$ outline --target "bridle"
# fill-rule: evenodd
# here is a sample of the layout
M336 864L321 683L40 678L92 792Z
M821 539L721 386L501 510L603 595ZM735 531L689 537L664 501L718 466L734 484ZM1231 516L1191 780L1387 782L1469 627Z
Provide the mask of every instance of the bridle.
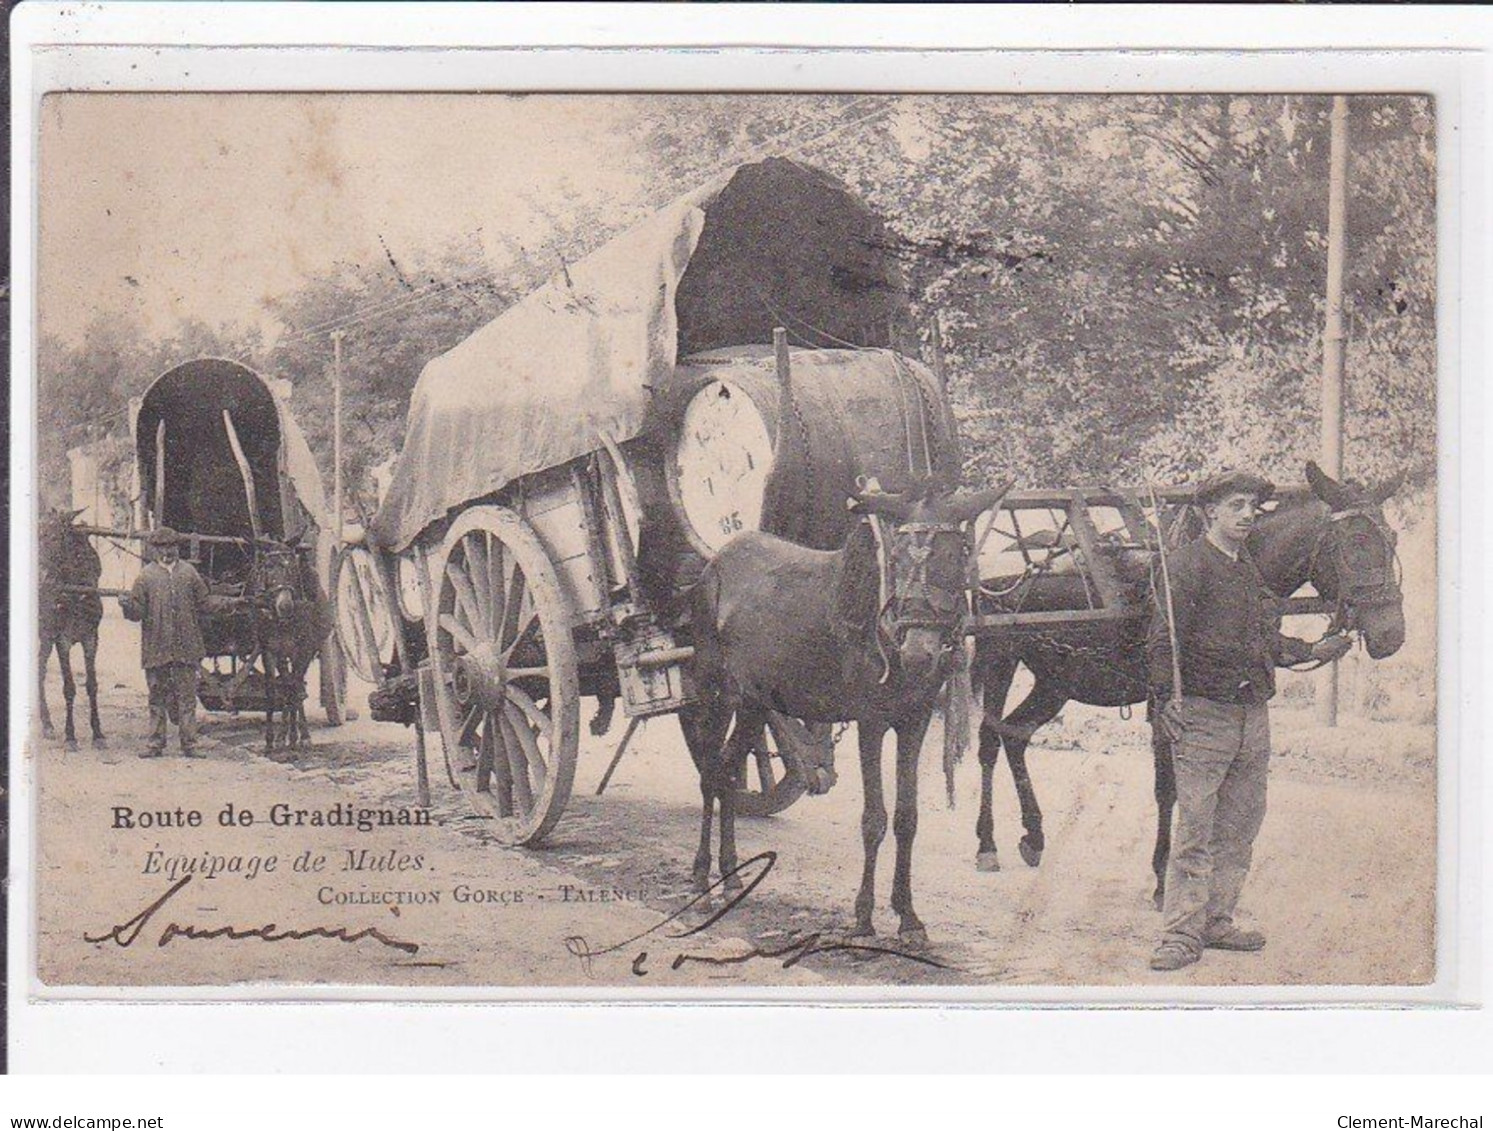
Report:
M1324 562L1330 566L1336 589L1332 613L1324 638L1340 633L1361 634L1359 610L1381 608L1401 601L1402 564L1397 552L1397 538L1377 508L1368 504L1356 504L1330 513L1326 524L1317 537L1308 560L1308 577L1320 592L1319 571ZM1348 527L1348 523L1365 524L1377 542L1375 564L1368 566L1349 558L1355 544Z
M261 551L257 565L260 592L258 603L264 611L280 620L287 616L301 597L299 582L298 560L294 549L288 548Z
M964 620L968 610L968 596L963 584L951 590L928 579L928 566L937 538L952 535L967 543L962 523L914 521L899 524L889 533L880 515L867 516L876 541L880 586L875 638L884 669L879 682L884 684L891 675L891 652L900 649L908 631L915 628L931 629L943 635L943 655L952 653L963 634Z

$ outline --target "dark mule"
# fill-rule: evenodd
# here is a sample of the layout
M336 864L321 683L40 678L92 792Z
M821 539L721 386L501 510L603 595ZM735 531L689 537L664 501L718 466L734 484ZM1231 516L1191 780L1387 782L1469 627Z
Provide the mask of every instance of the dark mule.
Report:
M981 807L976 826L980 870L998 870L991 806L993 768L1004 743L1021 808L1024 834L1018 846L1024 862L1036 867L1044 847L1042 817L1026 766L1026 750L1034 732L1053 719L1070 699L1094 706L1127 706L1147 700L1147 610L1134 618L1071 629L1049 636L1011 634L980 639L971 678L984 692L985 717L980 729ZM1310 462L1306 469L1312 495L1286 499L1259 519L1248 546L1268 586L1284 599L1310 581L1322 597L1336 604L1335 627L1361 633L1371 658L1391 656L1404 642L1405 625L1395 563L1395 536L1383 518L1381 504L1398 488L1398 479L1369 490L1337 483ZM998 600L981 597L982 611L1057 609L1082 607L1084 580L1075 575L1047 575L1012 589ZM1157 829L1153 866L1157 880L1155 899L1159 907L1170 848L1170 828L1175 792L1170 749L1153 727ZM1001 717L1017 664L1025 664L1036 680L1031 692L1012 713ZM1005 590L1017 578L987 581L988 588Z
M318 655L332 628L329 601L310 558L292 544L266 549L261 545L252 577L251 593L256 609L257 642L266 673L266 750L272 753L276 748L275 711L281 713L283 746L290 752L311 739L304 706L306 677L310 664Z
M52 509L41 521L39 545L39 633L40 637L39 698L43 733L48 739L56 736L48 708L45 688L47 660L52 649L56 651L62 676L66 710L64 736L69 749L77 747L74 719L76 685L69 655L74 645L82 645L93 744L102 747L105 741L98 710L98 685L96 660L103 607L97 588L102 571L101 559L86 535L72 524L83 511L61 512Z
M857 722L865 794L862 827L866 863L855 910L857 936L872 935L876 856L888 822L882 790L881 753L886 730L897 732L896 863L891 904L900 916L900 934L915 941L926 935L911 902L911 850L917 826L917 761L937 693L948 674L967 608L968 543L961 524L997 503L1005 491L959 496L926 489L919 495L860 494L851 508L863 515L839 551L809 550L770 535L746 532L727 545L708 565L692 595L699 701L681 713L681 723L700 773L703 804L701 839L692 877L697 891L709 889L713 808L720 805L720 866L726 890L738 890L734 795L748 752L770 709L809 723Z

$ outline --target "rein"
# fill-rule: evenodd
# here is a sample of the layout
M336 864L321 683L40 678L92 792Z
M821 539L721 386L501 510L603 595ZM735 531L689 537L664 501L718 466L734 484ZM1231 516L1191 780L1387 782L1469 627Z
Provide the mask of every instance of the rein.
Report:
M1366 506L1359 505L1330 513L1326 525L1318 535L1308 560L1308 579L1315 578L1324 553L1328 550L1329 540L1340 533L1338 525L1356 517L1365 520L1378 538L1388 566L1372 571L1370 583L1349 586L1345 583L1344 554L1341 542L1336 543L1333 569L1337 582L1337 593L1327 628L1316 644L1342 632L1362 642L1362 631L1358 624L1354 609L1379 607L1399 600L1403 570L1394 537L1375 511ZM1315 660L1287 666L1292 671L1309 672L1325 667L1328 661ZM1373 576L1382 573L1382 578Z

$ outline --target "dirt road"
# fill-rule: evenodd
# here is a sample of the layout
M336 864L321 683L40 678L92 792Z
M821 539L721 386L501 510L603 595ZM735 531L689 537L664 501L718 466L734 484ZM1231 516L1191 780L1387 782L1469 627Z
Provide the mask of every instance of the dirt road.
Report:
M1432 729L1353 722L1336 732L1312 731L1297 712L1278 710L1270 804L1242 914L1271 939L1259 955L1210 954L1195 968L1157 976L1145 966L1158 927L1148 866L1155 821L1145 723L1074 707L1031 749L1030 762L1046 817L1047 850L1039 868L1026 868L1015 851L1020 825L1004 765L997 771L997 830L1005 870L982 874L974 869L978 768L972 755L960 768L956 810L945 802L936 729L927 743L914 871L916 905L932 939L927 950L900 955L888 901L893 841L882 847L877 923L887 954L839 950L860 873L860 788L852 734L841 743L838 787L767 820L741 822L741 854L777 853L770 871L748 898L703 932L674 937L707 917L699 908L665 921L688 902L688 872L698 833L698 791L673 719L645 724L604 798L593 794L617 738L584 740L573 799L547 847L536 852L500 849L448 785L436 757L431 825L371 828L307 824L311 814L366 808L417 820L410 732L365 720L314 731L314 747L288 766L263 757L257 721L209 717L207 760L139 760L145 703L129 632L106 621L105 750L37 745L41 841L39 965L43 981L57 985L232 984L250 982L472 987L576 986L583 993L598 987L877 985L1093 985L1404 984L1432 979L1435 878ZM125 947L123 927L205 858L215 878L198 871ZM309 938L158 937L169 921L207 933L225 926ZM198 827L139 828L143 811L199 812ZM129 808L136 827L119 827L118 807Z

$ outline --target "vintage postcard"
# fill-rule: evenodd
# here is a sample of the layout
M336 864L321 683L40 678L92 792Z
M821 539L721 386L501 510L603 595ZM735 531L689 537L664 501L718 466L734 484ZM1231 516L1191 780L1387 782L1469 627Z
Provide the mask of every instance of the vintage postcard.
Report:
M1438 102L1421 93L718 94L50 93L39 112L35 392L37 621L29 754L34 790L35 993L124 991L533 993L996 999L1009 990L1262 995L1281 988L1426 987L1438 978L1437 242Z

